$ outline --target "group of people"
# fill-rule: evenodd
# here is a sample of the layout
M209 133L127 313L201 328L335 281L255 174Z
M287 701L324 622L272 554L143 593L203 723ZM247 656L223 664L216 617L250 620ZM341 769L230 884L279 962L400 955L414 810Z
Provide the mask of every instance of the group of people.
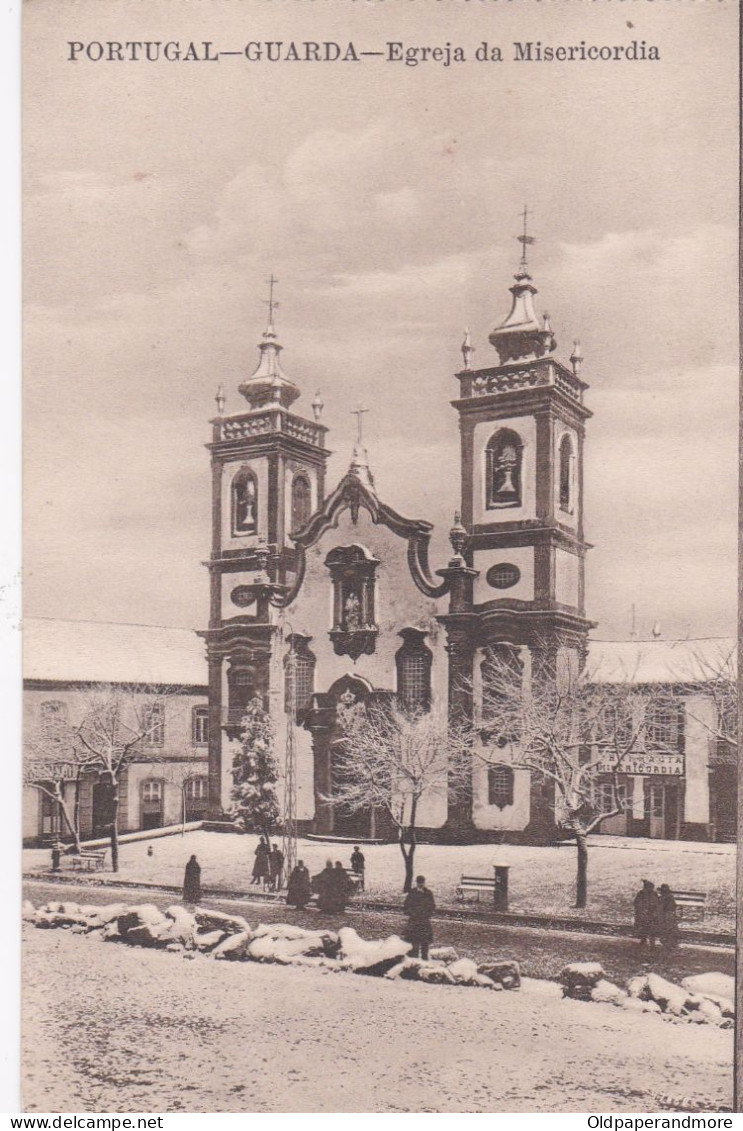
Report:
M261 835L256 851L252 874L252 885L262 887L266 890L279 891L282 885L284 861L284 854L276 843L269 845L267 838Z
M303 861L299 860L289 878L286 897L287 904L304 911L314 892L317 896L317 905L319 910L325 912L343 912L351 896L356 889L356 885L340 861L327 860L325 867L320 873L311 878L308 870Z
M678 945L679 929L677 905L669 885L664 883L657 891L652 881L644 879L640 890L634 898L634 909L635 931L641 945L654 946L657 939L668 949L673 949Z

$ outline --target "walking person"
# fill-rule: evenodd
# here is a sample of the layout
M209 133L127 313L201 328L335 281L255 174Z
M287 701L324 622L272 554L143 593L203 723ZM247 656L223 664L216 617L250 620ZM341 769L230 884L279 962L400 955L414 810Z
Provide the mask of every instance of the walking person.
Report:
M271 847L269 855L269 888L273 891L279 891L282 885L284 858L284 854L275 842Z
M293 906L300 910L304 910L310 901L312 893L311 888L310 874L303 861L299 860L289 877L287 886L286 901L287 905Z
M668 884L663 883L659 888L659 934L661 943L664 948L672 950L678 946L679 938L679 928L677 904Z
M365 891L365 858L359 847L355 846L350 860L351 870L360 877L359 890Z
M183 888L183 904L197 904L201 902L202 895L201 888L201 869L199 864L195 855L192 855L186 865Z
M643 888L634 896L634 920L635 932L639 939L641 945L648 944L653 947L660 931L660 899L653 883L648 880L642 880Z
M428 959L429 947L433 940L431 917L435 909L435 901L432 893L425 885L425 876L419 875L416 879L416 886L408 893L403 906L403 911L409 917L404 936L405 940L412 944L411 957L420 957L424 960Z
M266 837L260 836L258 845L255 850L255 860L252 875L252 885L265 886L268 881L270 873L269 860L270 850L265 838Z

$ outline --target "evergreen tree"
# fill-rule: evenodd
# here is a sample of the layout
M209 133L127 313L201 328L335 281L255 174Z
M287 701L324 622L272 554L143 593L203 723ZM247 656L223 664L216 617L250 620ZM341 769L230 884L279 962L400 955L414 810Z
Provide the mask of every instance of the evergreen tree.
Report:
M278 767L274 750L274 733L271 719L259 698L254 698L248 705L242 720L241 749L235 756L232 769L233 787L231 793L234 816L241 821L246 830L260 832L268 841L272 831L279 822L280 810L276 787L278 779Z

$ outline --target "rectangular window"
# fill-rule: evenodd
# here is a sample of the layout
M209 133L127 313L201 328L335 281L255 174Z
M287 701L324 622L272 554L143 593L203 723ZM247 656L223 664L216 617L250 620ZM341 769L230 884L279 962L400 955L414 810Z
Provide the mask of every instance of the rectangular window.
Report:
M649 707L646 723L646 750L661 753L678 753L680 747L681 731L681 709L678 703L671 702L663 704L654 704Z
M156 703L150 706L147 710L144 721L145 732L143 737L145 745L151 747L162 747L164 743L165 728L164 723L164 713L162 704Z
M208 707L194 707L192 714L192 739L193 745L200 746L204 746L208 745L209 739L209 711Z

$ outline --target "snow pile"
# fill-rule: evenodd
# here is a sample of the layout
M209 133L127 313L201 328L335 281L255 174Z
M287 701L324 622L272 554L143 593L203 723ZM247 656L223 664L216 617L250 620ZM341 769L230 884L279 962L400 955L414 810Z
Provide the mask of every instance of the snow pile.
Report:
M191 911L176 903L163 912L152 904L79 907L76 903L49 903L37 910L27 901L23 908L24 920L45 928L60 927L80 934L99 929L104 940L183 953L185 957L195 957L200 953L222 961L242 961L309 966L328 971L350 971L361 975L420 981L431 984L467 986L494 990L517 989L521 981L518 963L510 960L491 960L478 966L472 959L461 958L453 947L434 948L427 960L409 958L410 944L395 934L379 940L363 940L354 929L346 926L337 933L325 929L309 930L289 923L260 924L253 930L244 918L201 907Z
M563 986L563 993L565 997L588 1001L591 1000L591 993L595 986L605 978L603 967L598 963L572 963L563 968L559 976L559 980Z
M732 997L734 983L732 977L717 973L706 974L684 978L682 985L677 985L655 973L637 975L629 979L626 990L608 981L599 963L575 963L565 967L560 975L564 996L580 1000L612 1004L631 1012L660 1014L669 1021L716 1025L722 1028L733 1027L734 1009Z
M478 967L478 973L485 976L502 989L509 990L514 990L519 988L521 984L521 974L518 962L511 960L500 960L481 963Z
M356 973L374 976L384 975L403 958L407 956L411 948L409 943L394 935L382 940L363 940L353 928L345 927L338 932L340 947L339 957L346 960L350 969Z

